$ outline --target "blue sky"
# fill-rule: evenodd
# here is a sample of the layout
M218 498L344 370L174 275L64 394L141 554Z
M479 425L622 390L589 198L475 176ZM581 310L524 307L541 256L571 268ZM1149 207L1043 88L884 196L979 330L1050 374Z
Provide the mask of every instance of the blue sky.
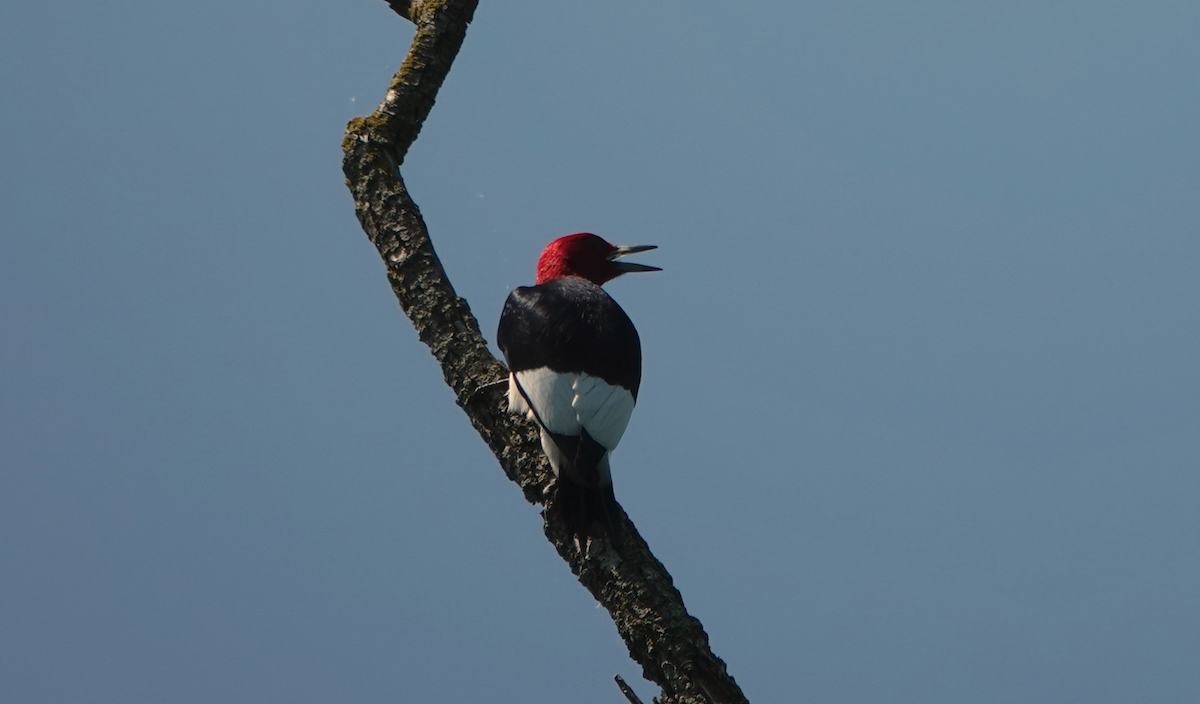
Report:
M1200 11L1193 3L695 2L485 2L404 171L448 272L491 338L507 291L532 281L540 248L559 235L591 230L617 243L660 245L640 260L665 270L608 285L642 332L646 367L637 411L613 463L617 496L668 569L751 702L1193 702L1200 694L1200 136ZM4 195L0 271L0 700L18 702L617 701L614 673L651 696L610 623L541 536L540 521L473 432L394 300L341 180L339 143L345 122L374 108L412 33L381 1L348 3L10 3L0 10L0 182Z

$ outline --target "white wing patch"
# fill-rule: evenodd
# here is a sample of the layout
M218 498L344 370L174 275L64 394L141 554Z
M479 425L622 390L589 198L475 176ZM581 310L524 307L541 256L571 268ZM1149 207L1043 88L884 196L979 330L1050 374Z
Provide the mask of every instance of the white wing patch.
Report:
M544 427L554 433L564 435L577 435L581 427L587 430L591 437L610 451L616 448L628 425L635 403L630 391L586 374L558 373L544 367L510 375L509 406L513 413L526 413L535 423L539 420Z
M554 373L547 367L520 372L510 375L510 388L509 397L510 409L516 412L525 412L530 419L541 424L553 433L565 435L578 435L580 425L572 407L574 392L573 387L576 375Z
M619 386L611 385L598 378L581 373L574 385L575 394L572 402L579 424L601 445L611 451L616 448L626 429L635 405L634 399L630 391Z

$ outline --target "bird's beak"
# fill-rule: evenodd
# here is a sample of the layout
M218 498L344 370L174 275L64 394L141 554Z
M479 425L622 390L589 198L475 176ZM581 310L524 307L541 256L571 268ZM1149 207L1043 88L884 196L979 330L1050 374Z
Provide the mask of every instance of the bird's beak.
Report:
M661 268L637 263L616 261L618 259L628 255L651 250L656 249L657 245L636 245L634 246L617 246L608 257L622 274L626 273L656 271L661 271Z

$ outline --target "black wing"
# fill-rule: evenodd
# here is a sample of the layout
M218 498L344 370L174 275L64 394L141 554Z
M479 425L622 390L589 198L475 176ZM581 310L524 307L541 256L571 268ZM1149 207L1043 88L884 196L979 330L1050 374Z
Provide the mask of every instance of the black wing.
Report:
M500 320L497 341L510 369L515 372L547 367L560 373L585 373L630 390L636 400L641 374L640 339L632 322L624 311L601 287L578 277L565 277L532 287L518 287L508 298Z

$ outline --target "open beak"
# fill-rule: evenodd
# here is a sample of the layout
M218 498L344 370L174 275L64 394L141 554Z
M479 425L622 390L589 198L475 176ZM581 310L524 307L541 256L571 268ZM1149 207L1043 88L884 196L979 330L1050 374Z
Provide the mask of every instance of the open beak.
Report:
M661 271L662 268L629 262L615 261L628 255L651 250L656 249L657 245L636 245L634 246L617 246L609 256L608 259L613 260L617 269L622 273L657 271Z

